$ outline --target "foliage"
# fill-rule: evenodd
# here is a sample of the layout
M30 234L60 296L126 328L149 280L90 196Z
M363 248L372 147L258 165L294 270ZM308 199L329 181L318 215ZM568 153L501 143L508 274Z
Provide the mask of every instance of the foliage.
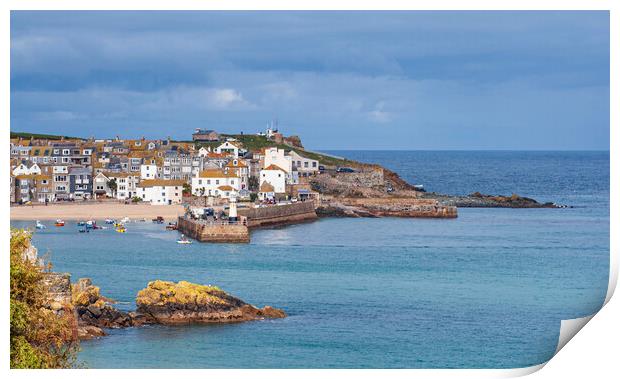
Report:
M142 201L142 198L138 196L134 196L131 198L131 202L133 203L137 203Z
M176 283L168 281L156 280L148 283L147 287L139 292L136 299L137 305L157 305L162 306L170 303L183 304L198 304L202 305L211 304L228 304L226 293L216 286L195 284L185 281L180 281Z
M254 176L249 176L248 181L248 186L250 191L254 191L254 192L258 191L259 187L259 181L258 177Z
M255 202L257 200L258 196L258 194L254 192L250 193L250 202Z
M14 132L10 131L10 138L16 138L31 139L29 138L39 139L60 140L64 138L66 140L83 140L82 138L66 136L54 135L44 134L40 134L24 132Z
M186 196L191 194L191 185L188 183L183 183L183 188L182 193L185 197Z
M77 346L72 339L69 312L63 312L65 316L59 315L48 308L48 301L43 268L36 262L31 261L25 254L30 246L30 233L22 230L11 230L10 252L10 368L64 368L71 367L75 361Z
M114 195L116 194L117 188L117 183L116 178L113 178L107 182L108 186Z

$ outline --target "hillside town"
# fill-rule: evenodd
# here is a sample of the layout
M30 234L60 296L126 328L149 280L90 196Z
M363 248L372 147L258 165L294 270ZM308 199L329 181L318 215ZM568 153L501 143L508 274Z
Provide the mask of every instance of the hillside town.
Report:
M243 201L271 203L284 200L305 200L318 197L318 193L310 188L308 178L317 175L323 167L318 160L301 155L301 143L298 137L285 137L275 128L268 126L267 130L251 135L222 135L213 130L196 129L190 141L174 141L169 139L97 139L20 137L12 136L10 144L11 166L11 204L44 204L115 199L127 203L147 203L161 206L180 204L191 198L208 198L212 201L226 201L234 198ZM243 140L255 142L245 144Z

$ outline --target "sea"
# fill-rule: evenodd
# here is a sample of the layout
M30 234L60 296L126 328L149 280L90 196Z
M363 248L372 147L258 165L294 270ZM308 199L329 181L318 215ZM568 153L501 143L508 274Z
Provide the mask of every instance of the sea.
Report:
M161 224L130 223L124 235L110 229L78 234L74 221L59 229L50 224L44 231L35 231L33 239L41 254L50 257L56 271L71 273L73 280L89 276L105 296L118 300L120 309L133 310L136 293L154 279L214 284L254 305L280 307L290 314L288 318L225 325L157 326L108 330L108 337L82 342L78 363L88 368L514 368L535 365L549 360L556 350L561 320L587 316L599 310L606 296L609 273L609 152L474 151L329 151L335 155L386 166L413 184L422 184L426 190L452 194L484 193L509 195L513 193L569 206L562 209L459 209L457 219L406 219L396 218L322 219L312 223L252 231L250 245L220 244L176 245L177 232L165 231ZM34 227L33 222L11 222L15 227Z

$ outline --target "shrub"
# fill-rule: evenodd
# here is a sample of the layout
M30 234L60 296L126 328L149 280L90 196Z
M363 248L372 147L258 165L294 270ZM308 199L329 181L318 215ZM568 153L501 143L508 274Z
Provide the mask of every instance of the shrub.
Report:
M69 312L64 312L65 316L59 315L48 308L47 290L44 281L44 270L36 261L31 261L25 254L30 246L30 233L22 230L11 230L10 250L10 368L67 368L72 366L75 361L77 346L72 336L69 317Z

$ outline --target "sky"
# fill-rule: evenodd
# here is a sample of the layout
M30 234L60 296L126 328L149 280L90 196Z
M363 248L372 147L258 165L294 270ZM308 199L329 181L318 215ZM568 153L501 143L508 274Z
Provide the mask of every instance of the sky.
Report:
M11 12L11 130L86 137L161 138L188 140L196 127L227 133L255 133L265 129L269 120L277 120L281 133L300 136L307 149L485 150L609 150L609 13L605 11L505 12L385 12L155 12L151 11L117 12L15 11Z

